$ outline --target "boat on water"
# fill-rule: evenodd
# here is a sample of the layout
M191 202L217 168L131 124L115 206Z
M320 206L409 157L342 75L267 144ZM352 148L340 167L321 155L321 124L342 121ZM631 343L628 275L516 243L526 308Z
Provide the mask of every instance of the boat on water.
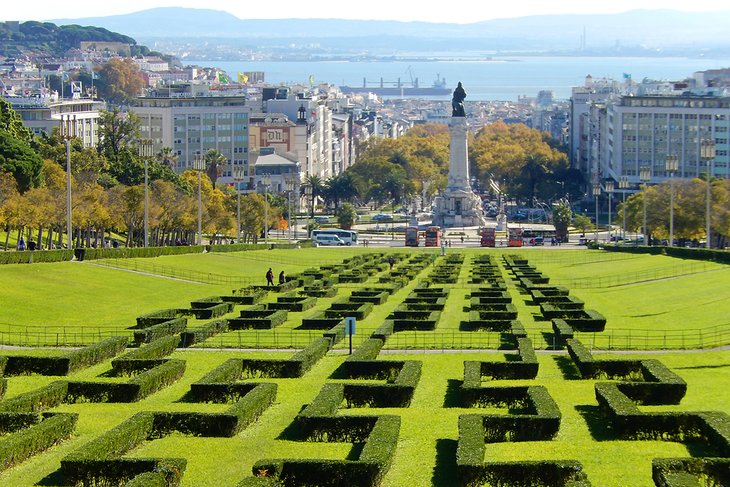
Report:
M371 93L380 96L402 97L417 96L431 96L448 95L452 91L446 87L446 79L438 75L431 86L421 86L417 77L408 82L402 82L400 78L395 82L389 81L385 81L382 77L379 82L369 83L364 77L362 86L340 86L340 91L345 94L362 93Z

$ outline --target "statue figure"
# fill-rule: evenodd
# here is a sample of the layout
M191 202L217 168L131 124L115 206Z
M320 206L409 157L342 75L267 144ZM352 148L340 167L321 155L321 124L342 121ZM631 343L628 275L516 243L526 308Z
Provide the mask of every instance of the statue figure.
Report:
M466 117L463 102L466 97L466 93L463 87L461 82L459 82L453 94L452 103L452 117Z

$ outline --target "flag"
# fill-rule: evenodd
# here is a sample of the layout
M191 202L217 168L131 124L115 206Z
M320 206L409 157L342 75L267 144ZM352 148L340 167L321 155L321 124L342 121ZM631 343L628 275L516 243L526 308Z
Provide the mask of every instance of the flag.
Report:
M238 82L242 84L247 84L248 82L248 75L238 72Z
M623 73L623 78L627 80L630 80L632 76L630 75L632 74L627 73Z
M219 82L223 84L228 84L231 82L229 77L228 77L226 73L222 72L219 72L217 77L218 77Z
M315 80L315 79L314 75L310 75L309 77L309 81L310 85L313 85Z

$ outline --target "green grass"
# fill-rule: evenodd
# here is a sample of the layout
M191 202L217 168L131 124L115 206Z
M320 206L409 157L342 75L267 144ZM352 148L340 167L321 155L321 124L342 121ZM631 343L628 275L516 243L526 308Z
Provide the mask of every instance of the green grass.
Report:
M424 486L453 487L459 414L504 411L451 408L448 399L463 376L463 360L505 360L502 352L445 350L453 346L496 347L500 334L458 332L458 322L466 317L468 287L453 285L435 332L398 333L390 338L386 347L445 349L443 354L386 350L379 360L419 360L423 363L422 376L409 409L341 409L340 414L397 414L403 419L394 464L382 483L383 487ZM189 300L231 291L227 287L178 281L169 278L96 266L91 263L63 263L0 267L3 283L4 326L28 324L85 328L92 334L95 324L129 327L139 315L163 308L188 306ZM529 259L555 283L584 276L626 272L666 274L673 272L678 276L605 288L579 288L570 292L608 317L607 333L597 334L599 341L620 323L638 334L646 326L679 331L691 315L709 326L720 316L730 316L730 302L720 301L727 286L727 266L695 273L677 272L677 261L666 257L622 255L582 251L525 251ZM559 436L552 442L487 444L488 460L573 459L581 462L593 485L651 487L651 460L656 457L689 456L702 446L652 441L614 441L598 413L592 380L576 380L564 352L539 353L540 372L534 381L500 381L494 385L544 384L563 414ZM250 476L253 462L266 458L292 457L344 459L353 452L350 443L295 442L283 435L299 411L314 398L345 357L346 340L300 379L264 379L279 384L276 401L257 422L233 438L196 438L176 434L140 445L130 456L186 457L188 461L183 486L234 486L240 479ZM0 486L60 485L61 479L55 474L64 456L140 411L224 411L228 405L182 403L191 384L230 357L289 357L291 353L185 350L172 355L188 364L183 379L136 404L76 404L59 406L53 410L80 413L74 437L0 475ZM688 392L680 405L643 407L643 411L730 411L730 390L726 387L730 363L727 351L622 354L626 358L657 358L688 382ZM247 277L261 276L269 266L291 274L358 253L363 249L313 249L164 257L153 260L168 267ZM259 346L305 346L322 331L295 331L302 318L330 305L362 285L340 285L337 297L319 299L315 309L289 315L289 320L274 332L231 332L211 338L203 347L247 346L260 339ZM550 329L550 323L536 319L538 309L508 280L510 294L536 346L544 348L540 333ZM418 285L415 279L358 323L355 347ZM40 388L59 377L24 376L8 378L7 398ZM110 360L70 376L72 380L124 380L100 377L110 369ZM26 350L4 352L32 355L55 355L54 350ZM460 276L465 279L471 266L469 257L480 250L468 250ZM375 285L377 276L361 286ZM264 301L276 301L273 292ZM662 319L648 317L661 312ZM431 273L428 267L418 278Z
M231 486L250 473L251 466L257 459L282 457L325 458L346 458L350 451L351 444L298 442L280 438L302 406L313 399L345 356L332 354L321 361L302 379L278 379L279 390L275 404L251 427L233 438L198 438L175 435L143 444L131 456L184 456L189 461L183 485L196 486ZM593 441L589 427L605 434L605 423L595 415L594 381L566 380L557 363L564 355L539 354L540 372L535 381L500 381L498 385L543 384L559 405L563 418L558 438L551 442L491 444L487 446L487 457L497 460L568 458L581 461L593 485L617 487L629 484L636 487L651 486L651 458L690 455L684 444L660 442ZM463 360L500 360L502 353L450 353L446 354L384 354L379 358L387 360L420 360L423 364L423 374L410 407L403 409L341 409L340 414L396 414L402 417L402 427L394 464L383 482L383 487L418 486L452 486L458 415L481 410L444 407L447 392L463 375ZM234 357L275 357L279 354L184 351L172 355L187 361L187 370L182 380L136 404L84 404L64 405L53 410L80 413L79 421L73 438L7 472L0 474L0 485L21 486L34 484L55 471L64 456L139 411L223 411L226 405L180 403L191 383L227 359ZM716 410L730 413L730 392L724 387L730 367L726 352L652 354L689 382L688 394L680 405L643 408L647 410L671 410L681 411ZM39 387L56 378L11 377L8 392L11 396L20 391ZM109 369L109 361L73 375L73 379L95 379Z

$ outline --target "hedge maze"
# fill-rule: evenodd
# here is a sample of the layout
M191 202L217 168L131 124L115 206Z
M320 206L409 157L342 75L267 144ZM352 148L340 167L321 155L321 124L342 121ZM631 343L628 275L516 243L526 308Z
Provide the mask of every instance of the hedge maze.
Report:
M453 449L436 454L434 477L428 485L461 486L591 486L590 477L579 458L539 457L543 447L559 441L567 412L549 384L541 384L541 365L560 360L560 380L593 385L595 418L606 431L601 441L666 441L694 445L690 457L654 459L647 467L656 486L675 487L730 485L730 417L721 411L672 411L687 394L688 383L658 359L597 356L574 336L574 331L601 332L607 325L604 317L521 257L491 253L446 255L416 253L366 253L345 260L340 264L306 270L275 287L255 286L194 300L188 308L167 308L140 316L130 330L133 338L115 337L78 350L42 355L11 353L0 356L0 472L49 454L54 445L72 445L57 462L53 485L184 486L192 467L187 449L171 455L137 454L144 446L169 437L187 437L192 449L201 438L233 439L262 432L259 426L286 410L285 426L265 443L294 442L297 452L274 456L263 446L256 457L242 459L235 478L226 478L230 486L399 486L388 475L410 461L399 453L412 439L406 425L422 391L433 386L433 371L425 367L425 355L389 357L399 333L435 334L445 329L467 335L499 334L500 351L453 352L462 372L450 378L445 397L430 414L453 419L451 439L437 436L439 442L453 441ZM295 333L317 330L315 339L289 355L240 352L192 376L184 349L202 345L210 338L249 329L271 334L284 327ZM85 415L100 403L141 404L116 424L75 446L80 413L66 411L83 403ZM350 355L344 355L345 316L375 322ZM539 459L506 461L493 453L496 445L515 444L517 450L528 443ZM147 410L145 401L175 384L184 389L172 407ZM30 375L49 377L45 386L5 397L17 379ZM318 373L323 374L301 403L289 404L292 386ZM319 454L313 444L341 444L347 453L336 458ZM547 323L540 329L522 324L533 321ZM397 262L392 270L385 260L390 254ZM554 347L548 354L535 351Z

